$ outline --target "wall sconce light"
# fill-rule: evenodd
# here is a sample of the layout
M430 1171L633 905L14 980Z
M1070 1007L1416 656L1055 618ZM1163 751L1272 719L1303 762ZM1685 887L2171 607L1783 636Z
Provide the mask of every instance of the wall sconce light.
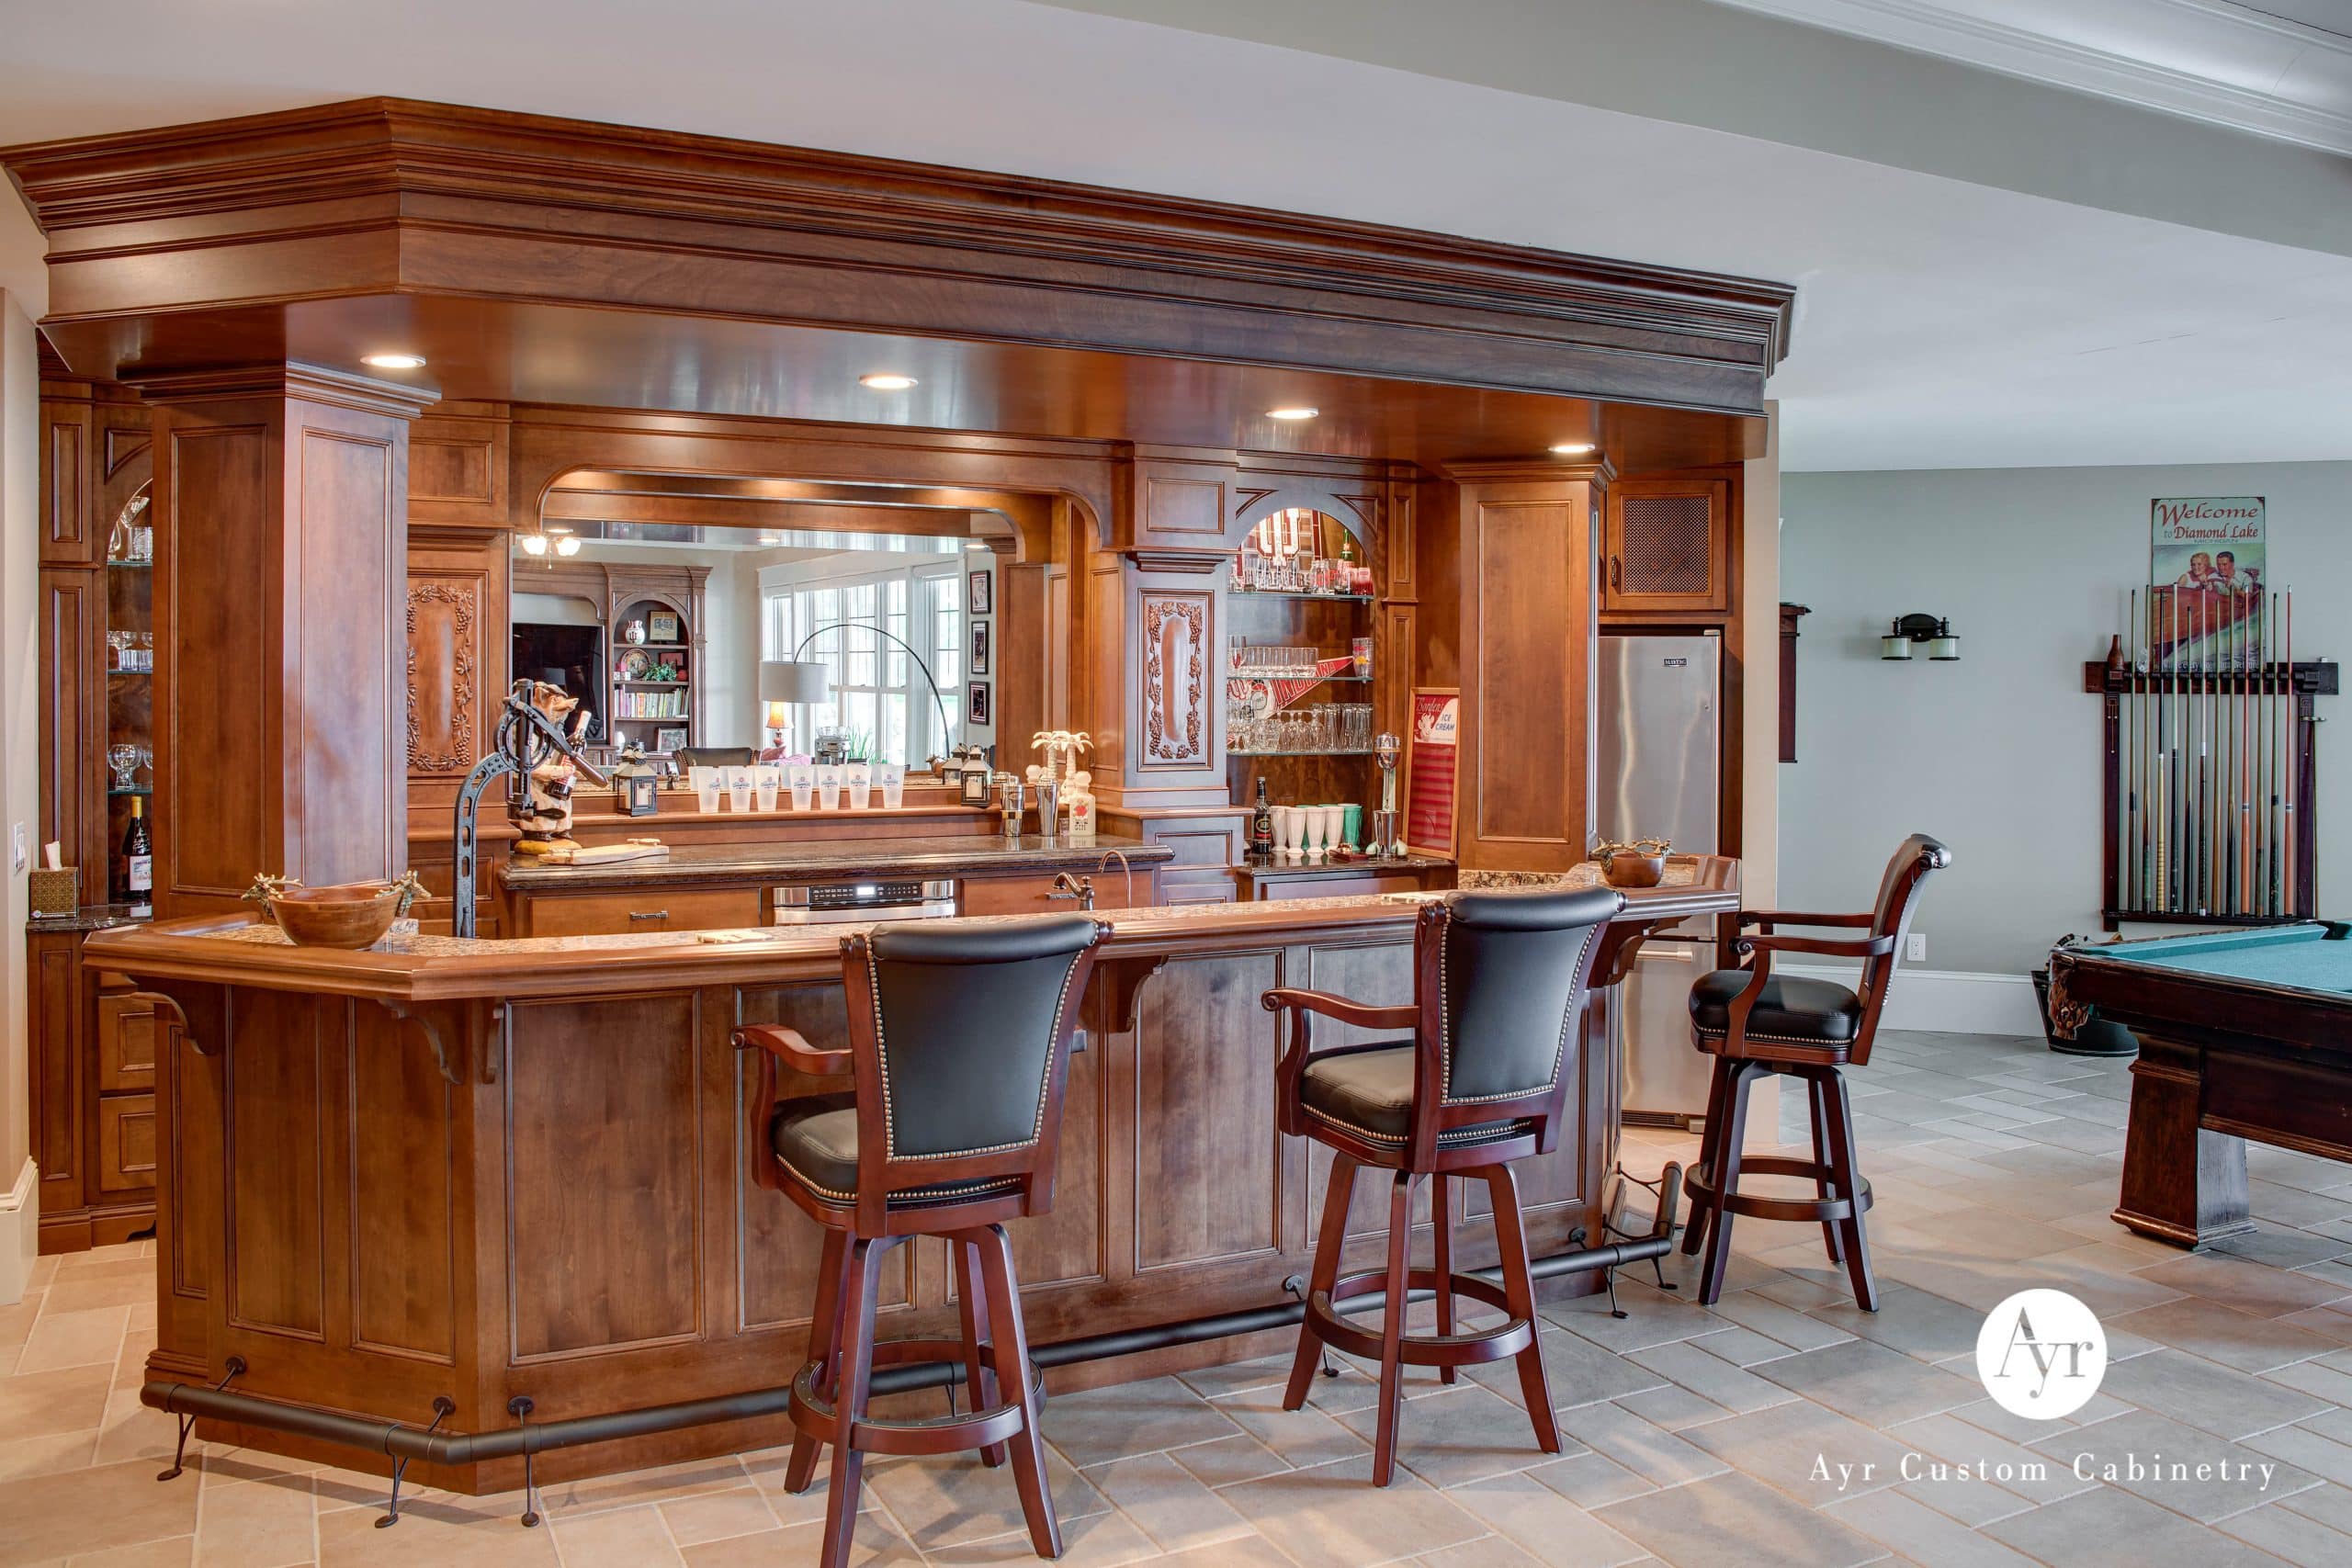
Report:
M1930 661L1957 661L1960 658L1960 638L1951 631L1948 620L1929 615L1909 614L1892 621L1890 633L1881 638L1883 660L1908 660L1913 657L1913 645L1925 643Z

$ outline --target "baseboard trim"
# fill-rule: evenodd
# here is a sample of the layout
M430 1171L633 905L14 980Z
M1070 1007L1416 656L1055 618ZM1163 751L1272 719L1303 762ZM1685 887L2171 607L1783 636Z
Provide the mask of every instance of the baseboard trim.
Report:
M40 1170L29 1156L24 1163L12 1188L0 1194L0 1304L11 1304L22 1299L38 1255L39 1218L38 1190Z
M2036 1036L2043 1034L2043 1025L2031 978L2027 975L1916 969L1902 967L1888 995L1881 1023L1883 1028L1909 1031ZM1838 965L1804 965L1775 963L1772 973L1853 985L1859 971Z

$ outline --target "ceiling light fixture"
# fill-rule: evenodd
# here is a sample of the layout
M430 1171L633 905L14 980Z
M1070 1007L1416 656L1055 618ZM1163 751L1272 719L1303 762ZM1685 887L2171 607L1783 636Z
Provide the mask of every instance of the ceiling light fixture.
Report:
M1301 421L1312 419L1318 415L1319 410L1314 406L1298 405L1274 408L1267 411L1267 417L1283 421Z
M405 370L422 368L428 363L423 355L406 353L380 353L364 355L361 362L374 368L391 370Z
M536 558L544 557L548 552L549 542L548 536L543 533L533 532L521 536L519 541L521 547L526 555Z
M899 373L872 373L860 378L860 384L871 389L888 391L905 390L919 384L914 377Z
M578 554L582 547L582 540L576 536L567 532L557 536L555 543L555 549L558 556L569 558Z
M1589 455L1597 449L1596 444L1589 442L1564 442L1551 446L1549 449L1554 455L1566 456L1577 456Z

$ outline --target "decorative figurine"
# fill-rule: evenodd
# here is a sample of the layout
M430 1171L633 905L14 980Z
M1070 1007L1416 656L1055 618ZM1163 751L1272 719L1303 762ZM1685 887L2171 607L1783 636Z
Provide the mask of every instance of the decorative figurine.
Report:
M1077 768L1077 758L1092 746L1088 733L1069 730L1046 730L1033 734L1032 748L1045 751L1044 776L1066 784Z
M523 853L545 853L548 846L571 842L574 808L571 796L579 770L570 756L551 751L529 768L523 795L509 801L508 817L519 834L516 849ZM583 741L592 715L560 687L536 681L528 682L527 704L575 746Z

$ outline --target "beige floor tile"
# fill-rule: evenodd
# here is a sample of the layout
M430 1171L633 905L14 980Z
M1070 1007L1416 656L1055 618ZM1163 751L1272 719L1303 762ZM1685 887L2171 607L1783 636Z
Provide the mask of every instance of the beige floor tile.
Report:
M1260 1536L1253 1535L1170 1555L1160 1561L1165 1564L1180 1565L1183 1568L1295 1568L1290 1560Z
M1164 1551L1180 1551L1256 1534L1254 1530L1227 1502L1179 1461L1176 1454L1159 1454L1114 1461L1088 1472L1086 1477Z
M685 1462L612 1475L546 1483L540 1487L543 1506L549 1515L583 1512L732 1489L742 1485L748 1473L744 1463L730 1456Z
M6 1483L0 1492L0 1568L51 1562L71 1555L194 1533L198 1492L194 1484L157 1484L152 1464L132 1461Z
M985 1540L1025 1529L1012 1464L991 1469L981 1463L977 1454L966 1452L931 1458L869 1461L865 1471L865 1490L923 1550ZM1109 1510L1110 1504L1090 1481L1048 1448L1046 1479L1058 1516L1065 1523Z
M197 1568L271 1568L275 1565L311 1562L316 1554L314 1495L308 1477L291 1481L247 1482L205 1488L194 1551Z
M83 1367L0 1378L0 1432L16 1440L96 1428L106 1421L111 1365Z
M1430 1483L1442 1488L1466 1481L1523 1470L1555 1458L1539 1448L1532 1420L1523 1405L1473 1382L1405 1403L1399 1414L1396 1460ZM1340 1419L1368 1443L1376 1442L1377 1411L1365 1410Z
M1809 1508L1747 1476L1722 1473L1596 1509L1598 1520L1637 1542L1676 1568L1742 1568L1756 1562L1806 1564L1811 1568L1846 1568L1886 1555L1883 1548L1817 1509Z
M71 1313L108 1308L128 1308L143 1302L154 1302L157 1291L152 1262L142 1262L120 1273L62 1276L46 1290L45 1311L51 1313Z
M759 1533L778 1528L781 1522L755 1486L747 1484L736 1488L708 1492L665 1501L655 1506L673 1540L682 1547L731 1537Z
M80 1312L48 1310L41 1313L26 1339L15 1366L19 1374L103 1363L113 1366L126 1338L129 1307L104 1307Z
M1983 1398L1984 1387L1973 1376L1962 1376L1870 1341L1852 1340L1760 1365L1757 1375L1868 1425L1883 1427L1952 1409Z
M2352 1445L2338 1441L2323 1431L2292 1425L2243 1438L2243 1446L2323 1477L2340 1486L2352 1487Z
M1310 1406L1290 1413L1280 1408L1281 1389L1255 1391L1219 1401L1217 1407L1237 1426L1292 1468L1306 1468L1333 1462L1369 1451L1369 1441L1336 1418ZM1057 1430L1049 1426L1049 1438L1058 1441Z
M1525 1474L1510 1474L1448 1487L1445 1495L1458 1506L1514 1543L1535 1561L1559 1568L1604 1568L1638 1560L1649 1553L1549 1486Z
M2319 1478L2276 1459L2147 1411L2135 1410L2073 1433L2046 1439L2036 1448L2075 1472L2098 1476L2101 1481L2208 1524L2321 1484Z
M1611 1403L1667 1430L1673 1431L1728 1417L1732 1412L1676 1384L1668 1383L1659 1388L1626 1395Z
M1643 1367L1671 1379L1676 1384L1714 1405L1734 1413L1745 1413L1784 1403L1798 1396L1786 1389L1713 1354L1704 1339L1656 1347L1631 1354L1628 1358Z
M413 1568L426 1562L436 1568L558 1568L557 1550L550 1528L526 1529L519 1523L517 1513L504 1499L462 1498L438 1492L403 1498L400 1524L387 1529L377 1529L379 1508L352 1507L319 1514L317 1520L321 1568Z
M1204 1398L1213 1399L1226 1395L1268 1386L1279 1387L1286 1382L1292 1363L1291 1354L1287 1354L1197 1370L1178 1374L1180 1381Z
M0 1440L0 1483L83 1468L91 1463L98 1435L94 1427L10 1440Z
M189 1568L194 1554L195 1537L180 1536L76 1555L67 1560L67 1568Z
M1656 1489L1655 1483L1600 1452L1589 1451L1549 1461L1524 1473L1587 1510Z
M2352 1537L2352 1487L2329 1482L2282 1500L2281 1506L2315 1519Z
M1626 1318L1611 1318L1607 1295L1589 1296L1541 1308L1541 1315L1554 1324L1619 1354L1690 1338L1726 1327L1727 1324L1697 1305L1685 1292L1664 1293L1628 1280L1621 1280L1618 1294Z
M174 1417L141 1404L136 1390L113 1390L107 1398L95 1461L101 1464L132 1459L169 1461L177 1446L177 1422ZM189 1449L192 1456L198 1444L192 1438ZM111 1369L85 1369L107 1372L110 1380Z
M1055 1561L1057 1568L1104 1568L1158 1558L1160 1551L1132 1521L1118 1514L1100 1514L1061 1523L1062 1555ZM994 1563L1034 1563L1038 1561L1031 1537L1025 1532L941 1549L923 1544L924 1556L932 1562L942 1564Z
M626 1508L552 1518L550 1523L564 1568L675 1568L684 1562L656 1505L643 1505ZM772 1526L769 1534L779 1533Z
M2222 1521L2218 1528L2225 1534L2302 1568L2333 1568L2352 1559L2352 1539L2280 1506L2266 1506Z
M1227 1488L1221 1495L1268 1540L1305 1568L1346 1568L1431 1551L1487 1534L1484 1525L1408 1472L1399 1472L1386 1489L1370 1485L1371 1461L1369 1454L1333 1464L1285 1473Z
M1799 1401L1690 1429L1681 1436L1726 1467L1763 1481L1813 1506L1900 1482L1905 1448L1883 1434L1818 1405Z
M1237 1428L1219 1405L1212 1405L1173 1376L1059 1395L1052 1401L1042 1426L1046 1438L1074 1464L1081 1467L1228 1436Z
M1823 1509L1824 1514L1916 1562L1935 1564L1939 1568L2030 1568L2030 1560L1895 1489L1889 1489L1842 1500Z
M681 1550L688 1568L779 1568L785 1564L814 1563L818 1559L824 1527L821 1521L755 1535L729 1538ZM923 1557L880 1510L870 1510L860 1514L854 1532L850 1560L853 1568L923 1568Z
M1562 1436L1580 1442L1656 1485L1672 1485L1717 1472L1726 1468L1723 1461L1678 1435L1670 1433L1613 1404L1604 1404L1570 1408L1560 1415Z
M2224 1438L2237 1438L2301 1420L2330 1408L2326 1402L2242 1374L2177 1350L2166 1349L2109 1365L2101 1386L2102 1393L2169 1416Z
M1879 1311L1864 1313L1849 1300L1811 1309L1810 1315L1855 1336L1924 1360L1936 1361L1973 1352L1984 1313L1905 1285L1882 1284Z
M2055 1456L2014 1442L1947 1413L1901 1424L1885 1434L1919 1457L1908 1466L1906 1488L1942 1511L1974 1521L2007 1516L2024 1506L2039 1506L2088 1489L2098 1483L2075 1478L2063 1454ZM2009 1504L1952 1501L1959 1494L1996 1490L2017 1501Z
M1727 1292L1711 1309L1717 1316L1800 1351L1822 1348L1853 1339L1848 1332L1753 1292Z
M1528 1568L1542 1562L1505 1537L1490 1535L1481 1539L1419 1556L1409 1560L1419 1568Z
M2071 1568L2145 1568L2152 1563L2195 1564L2197 1568L2240 1568L2245 1565L2275 1563L2275 1560L2183 1517L2120 1490L2104 1486L1989 1525L1984 1532L2037 1560Z
M1245 1433L1168 1451L1169 1456L1204 1484L1215 1488L1259 1478L1293 1467L1253 1437Z
M1670 1380L1566 1330L1543 1327L1537 1337L1554 1406L1589 1404L1661 1386ZM1461 1370L1467 1378L1498 1392L1515 1402L1521 1398L1520 1380L1515 1359L1468 1366Z
M2263 1372L2339 1349L2341 1342L2301 1326L2286 1317L2255 1316L2199 1296L2177 1300L2112 1318L2104 1325L2111 1334L2120 1331L2152 1339L2242 1371Z
M2197 1254L2184 1256L2139 1270L2141 1279L2213 1301L2256 1315L2275 1316L2341 1301L2352 1295L2352 1286L2289 1272L2235 1258Z

